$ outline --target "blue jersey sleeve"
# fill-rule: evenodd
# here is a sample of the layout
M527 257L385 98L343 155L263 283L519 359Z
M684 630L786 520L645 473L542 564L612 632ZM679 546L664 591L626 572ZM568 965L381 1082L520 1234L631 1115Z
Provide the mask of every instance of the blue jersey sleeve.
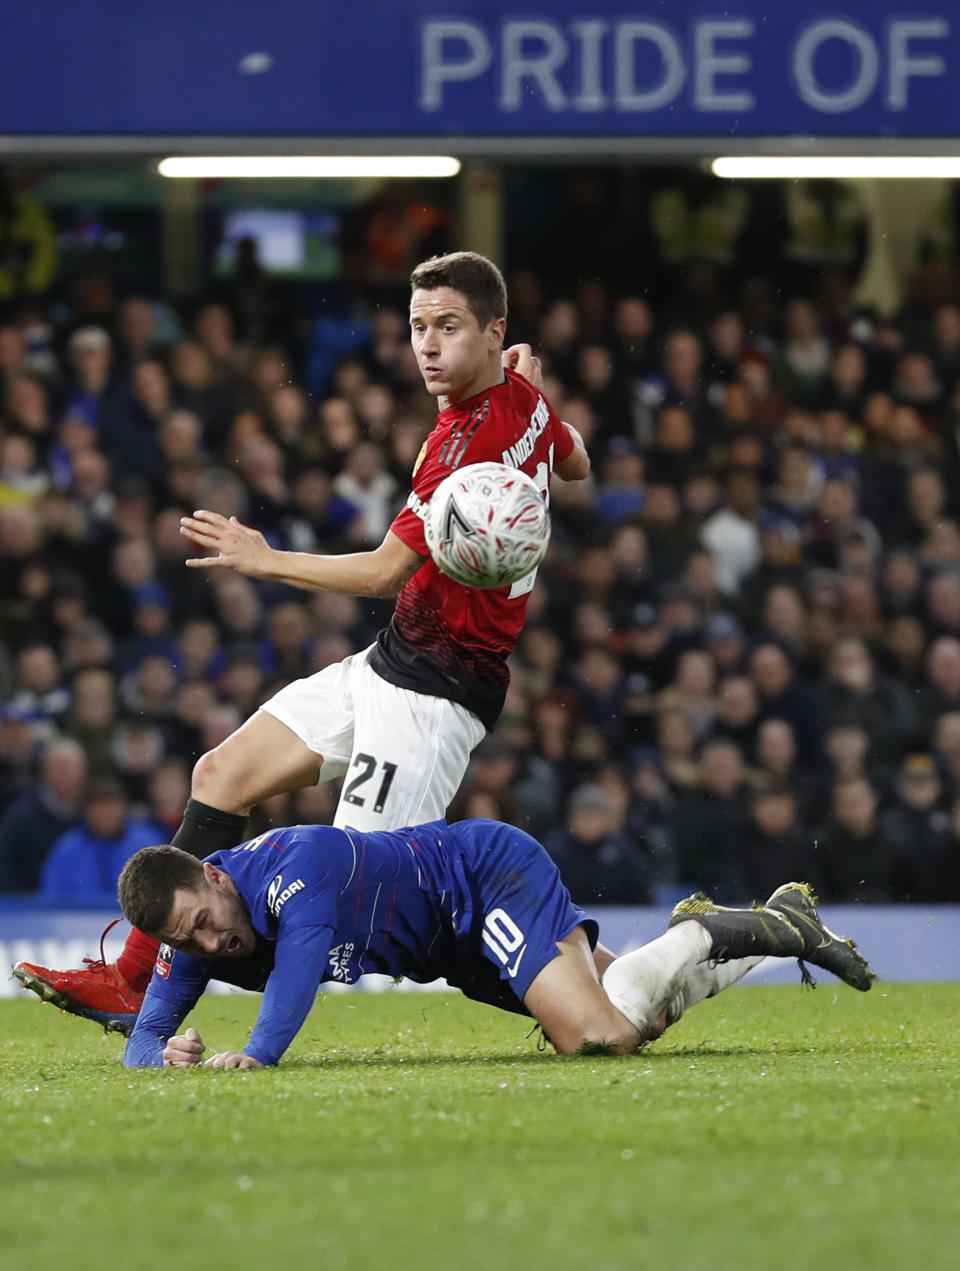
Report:
M162 1066L164 1049L167 1039L175 1034L176 1030L199 999L211 977L209 960L195 958L178 951L169 963L169 972L164 979L155 968L133 1031L126 1046L123 1061L124 1067Z
M266 1065L275 1065L289 1046L309 1013L324 975L333 936L333 928L328 926L298 926L278 939L274 968L268 979L257 1021L243 1053Z

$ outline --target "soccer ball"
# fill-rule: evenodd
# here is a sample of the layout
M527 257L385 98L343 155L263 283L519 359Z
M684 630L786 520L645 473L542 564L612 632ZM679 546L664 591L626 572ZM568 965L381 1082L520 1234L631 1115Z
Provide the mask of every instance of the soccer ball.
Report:
M441 571L459 583L484 589L508 586L531 573L543 559L549 542L550 520L545 496L527 474L495 461L471 464L443 479L432 495L425 516L425 538L432 558Z

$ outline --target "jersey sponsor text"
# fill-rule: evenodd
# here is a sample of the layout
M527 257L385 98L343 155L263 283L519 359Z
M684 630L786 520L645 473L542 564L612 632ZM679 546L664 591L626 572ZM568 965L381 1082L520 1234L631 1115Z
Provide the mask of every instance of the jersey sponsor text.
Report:
M266 898L267 907L275 917L279 917L281 908L291 896L304 889L305 885L302 879L296 879L284 888L282 874L278 874L268 887Z

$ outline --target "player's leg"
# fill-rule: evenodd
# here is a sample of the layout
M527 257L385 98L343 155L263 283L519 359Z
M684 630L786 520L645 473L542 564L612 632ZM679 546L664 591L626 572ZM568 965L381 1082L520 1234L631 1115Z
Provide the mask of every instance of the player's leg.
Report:
M760 962L765 954L718 964L709 961L710 940L708 934L695 923L674 928L640 948L614 960L603 973L602 984L611 1001L639 1028L645 1031L666 1012L666 1024L675 1023L683 1012L704 998L712 996L734 983Z
M729 987L767 956L800 957L805 944L797 928L782 913L762 908L729 909L717 906L699 894L675 906L667 933L612 962L603 975L603 986L613 1002L640 1030L666 1010L669 1024L675 1022L686 1008Z
M611 963L616 960L616 955L598 940L593 951L593 960L599 978L602 980L603 975Z
M572 902L554 862L540 844L524 831L500 822L472 818L452 826L474 899L470 931L480 930L475 957L495 969L501 985L510 989L513 998L538 1020L551 1043L562 1054L574 1053L586 1043L604 1044L619 1054L631 1051L655 1033L643 1034L613 1005L601 985L599 969L613 961L613 954L601 946L595 956L597 924ZM502 997L490 991L469 994L503 1007ZM474 978L479 985L489 978L478 973Z
M799 932L783 914L764 909L723 910L707 902L677 906L668 932L649 944L617 959L603 946L595 954L590 944L597 936L596 924L572 903L555 865L540 844L519 829L498 822L474 820L452 826L477 897L477 908L483 915L479 953L494 965L559 1050L568 1054L587 1042L603 1042L620 1054L656 1037L689 1004L729 986L765 955L798 956L804 945Z
M275 795L290 792L318 782L324 756L315 752L286 724L265 710L259 710L240 727L213 750L201 756L194 768L191 786L191 797L214 809L246 818L253 806Z
M238 845L243 839L247 816L253 806L278 794L288 793L343 774L353 740L353 702L350 686L351 665L366 654L358 654L284 687L217 747L203 755L194 767L190 796L183 822L171 842L199 858Z
M627 1053L638 1048L650 1035L641 1033L613 1004L601 985L587 935L582 926L578 926L556 944L558 954L536 975L523 997L523 1003L540 1024L554 1048L561 1054L573 1054L589 1043L605 1045L618 1054Z
M354 707L353 747L333 825L365 831L394 829L441 819L459 788L473 750L486 733L478 718L459 703L392 685L364 663L353 668L351 690Z

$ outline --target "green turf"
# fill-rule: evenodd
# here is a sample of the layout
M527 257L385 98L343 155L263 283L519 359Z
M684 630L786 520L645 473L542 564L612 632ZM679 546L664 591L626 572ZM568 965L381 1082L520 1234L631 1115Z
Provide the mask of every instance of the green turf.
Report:
M960 1177L960 985L885 985L863 996L825 979L815 994L785 987L740 987L696 1008L649 1051L624 1059L556 1059L524 1037L525 1022L449 995L341 995L322 1000L281 1068L263 1072L123 1071L119 1039L27 999L0 1003L0 1266L16 1271L161 1268L461 1271L676 1268L688 1271L955 1269ZM257 1002L240 996L204 1000L192 1021L216 1050L242 1045Z

